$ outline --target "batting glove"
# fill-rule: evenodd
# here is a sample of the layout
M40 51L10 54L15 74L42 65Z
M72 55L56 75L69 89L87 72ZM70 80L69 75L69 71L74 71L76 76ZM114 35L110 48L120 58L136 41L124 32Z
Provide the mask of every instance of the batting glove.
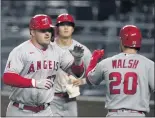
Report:
M104 50L95 50L92 55L92 57L89 64L88 68L86 70L86 78L88 74L95 66L96 66L99 60L101 60L104 55Z
M70 50L70 51L74 58L74 61L75 65L81 65L82 63L82 58L84 54L84 48L83 50L82 46L79 46L75 45L73 50Z
M50 89L53 85L53 84L52 80L48 79L42 79L40 80L32 79L32 86L35 88L42 89L46 89L46 90Z
M101 58L102 60L102 58L104 55L104 50L95 50L92 55L93 60L95 60L99 61Z

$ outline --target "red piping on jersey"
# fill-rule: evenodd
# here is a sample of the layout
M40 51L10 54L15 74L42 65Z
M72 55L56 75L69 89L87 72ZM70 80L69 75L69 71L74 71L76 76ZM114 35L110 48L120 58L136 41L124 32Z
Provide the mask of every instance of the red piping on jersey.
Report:
M30 41L35 47L40 49L41 50L46 51L48 49L46 48L41 49L41 47L37 44L36 46L32 41L32 39L30 39Z
M73 65L71 67L73 73L77 76L81 76L84 71L84 63L83 61L81 65L75 65L73 62Z
M25 88L31 88L32 86L31 80L33 79L31 79L25 78L15 73L4 73L3 78L3 80L4 84L9 85L14 87Z

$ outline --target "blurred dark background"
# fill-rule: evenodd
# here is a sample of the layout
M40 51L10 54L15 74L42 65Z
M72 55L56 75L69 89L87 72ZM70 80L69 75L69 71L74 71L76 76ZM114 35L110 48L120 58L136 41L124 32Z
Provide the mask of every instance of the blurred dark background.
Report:
M25 0L27 1L19 0L2 0L1 3L1 64L1 74L3 73L4 69L8 56L9 52L16 46L25 41L29 39L29 31L28 27L30 18L34 15L43 13L44 14L50 15L53 20L53 23L55 23L56 18L59 14L64 13L69 13L73 15L75 19L76 26L73 38L87 46L92 52L95 49L105 49L106 53L105 58L113 55L119 52L119 45L118 34L121 27L127 24L132 24L137 26L141 29L143 37L142 46L140 53L145 56L154 61L154 39L155 35L154 20L155 20L154 13L154 4L155 6L154 0L78 0L46 0L42 1L36 0ZM88 102L88 98L93 97L97 97L96 102L101 96L101 99L105 97L104 90L104 80L99 86L93 87L86 86L82 87L81 97L85 96L84 100ZM1 88L4 95L8 95L10 91L10 87L1 84ZM153 112L154 108L153 95L151 99L152 100L150 104ZM152 111L148 116L154 116ZM82 116L87 116L87 114L83 114ZM83 104L78 103L83 106Z

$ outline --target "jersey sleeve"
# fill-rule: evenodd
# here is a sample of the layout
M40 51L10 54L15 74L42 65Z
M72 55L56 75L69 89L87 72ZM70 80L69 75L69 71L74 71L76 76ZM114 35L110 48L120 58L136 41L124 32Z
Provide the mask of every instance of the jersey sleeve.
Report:
M100 62L94 67L95 68L91 70L88 74L87 78L90 84L95 85L96 85L100 84L103 80L104 78L102 70L103 69L102 64L102 62Z
M71 68L72 63L73 65L74 59L74 58L69 51L65 51L61 56L60 59L60 66L65 72L70 66Z
M150 66L148 67L150 67L148 71L148 74L149 78L148 76L149 82L148 80L149 83L149 87L150 85L151 90L155 92L154 83L155 82L154 79L154 63L155 62L151 61Z
M5 73L9 72L10 73L15 73L20 74L23 68L24 64L24 58L21 51L19 50L12 50L14 51L10 52L6 65L4 72Z

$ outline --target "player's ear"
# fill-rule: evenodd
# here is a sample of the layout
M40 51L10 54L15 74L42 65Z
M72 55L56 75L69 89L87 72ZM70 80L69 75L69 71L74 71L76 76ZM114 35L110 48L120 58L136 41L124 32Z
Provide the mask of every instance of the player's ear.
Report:
M125 49L126 50L127 47L123 45L122 41L120 42L121 44L120 43L121 49L122 53Z
M123 49L122 40L120 40L119 48L122 53Z
M74 31L74 26L72 29L72 34Z
M34 36L34 32L35 34L34 30L30 30L30 35L33 36Z

